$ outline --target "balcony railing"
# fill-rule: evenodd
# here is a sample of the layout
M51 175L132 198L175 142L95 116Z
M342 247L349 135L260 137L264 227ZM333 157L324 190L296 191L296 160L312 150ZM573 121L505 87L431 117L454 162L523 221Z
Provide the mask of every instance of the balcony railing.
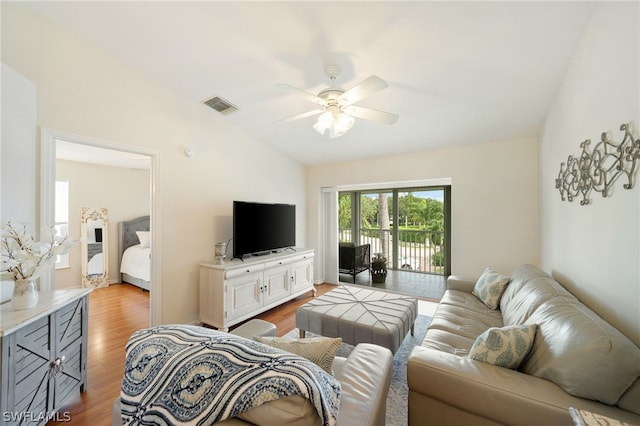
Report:
M401 269L440 275L444 274L445 255L444 244L444 232L440 231L408 230L398 229L397 254L394 250L393 233L389 230L384 230L372 228L362 228L360 232L359 244L370 244L372 256L378 252L388 259L388 269ZM339 242L354 242L351 229L339 229Z

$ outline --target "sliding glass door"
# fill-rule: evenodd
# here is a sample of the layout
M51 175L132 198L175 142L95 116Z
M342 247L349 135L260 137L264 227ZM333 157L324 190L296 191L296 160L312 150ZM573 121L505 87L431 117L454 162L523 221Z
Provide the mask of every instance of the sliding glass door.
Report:
M389 268L448 276L450 272L450 186L433 187L386 189L367 191L339 192L339 241L348 241L357 244L370 244L372 255L378 253L387 258Z

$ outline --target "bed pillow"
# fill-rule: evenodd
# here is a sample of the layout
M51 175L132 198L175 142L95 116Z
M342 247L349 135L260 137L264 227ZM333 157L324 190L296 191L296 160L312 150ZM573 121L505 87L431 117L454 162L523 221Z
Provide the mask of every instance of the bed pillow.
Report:
M537 328L537 324L526 324L528 325L508 326L502 328L492 327L477 337L469 353L468 357L475 360L507 368L516 370L527 356L533 345Z
M272 337L254 336L256 341L284 350L303 357L311 361L316 364L328 373L333 374L333 370L332 365L338 349L342 342L342 338L316 337L298 339L283 337Z
M136 233L140 242L140 247L143 248L149 248L150 246L150 231L136 231Z
M505 290L507 285L510 281L510 277L499 273L487 267L476 283L472 292L472 294L479 298L485 305L491 309L497 309L500 305L500 299Z

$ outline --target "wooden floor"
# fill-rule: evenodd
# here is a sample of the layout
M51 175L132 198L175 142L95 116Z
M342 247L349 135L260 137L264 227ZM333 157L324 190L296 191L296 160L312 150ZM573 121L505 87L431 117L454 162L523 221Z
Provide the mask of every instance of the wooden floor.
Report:
M129 284L112 284L108 288L96 289L89 296L88 388L76 401L60 410L61 413L68 412L71 419L70 423L75 425L107 426L111 424L111 407L114 400L119 396L121 382L124 370L125 345L131 335L135 330L149 326L149 293ZM257 316L275 324L280 337L295 328L295 310L301 305L313 299L312 292ZM329 284L316 285L317 297L336 287ZM69 423L58 423L51 421L49 425Z

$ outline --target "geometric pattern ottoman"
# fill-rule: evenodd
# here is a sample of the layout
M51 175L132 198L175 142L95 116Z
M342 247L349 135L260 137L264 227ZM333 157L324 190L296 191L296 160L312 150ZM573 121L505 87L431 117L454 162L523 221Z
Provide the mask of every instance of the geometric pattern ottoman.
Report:
M387 348L395 353L410 330L413 336L415 320L417 316L418 302L416 298L352 286L343 285L303 305L296 310L296 326L300 331L300 338L304 337L306 331L328 337L341 337L345 343L356 345L360 343L373 343Z

